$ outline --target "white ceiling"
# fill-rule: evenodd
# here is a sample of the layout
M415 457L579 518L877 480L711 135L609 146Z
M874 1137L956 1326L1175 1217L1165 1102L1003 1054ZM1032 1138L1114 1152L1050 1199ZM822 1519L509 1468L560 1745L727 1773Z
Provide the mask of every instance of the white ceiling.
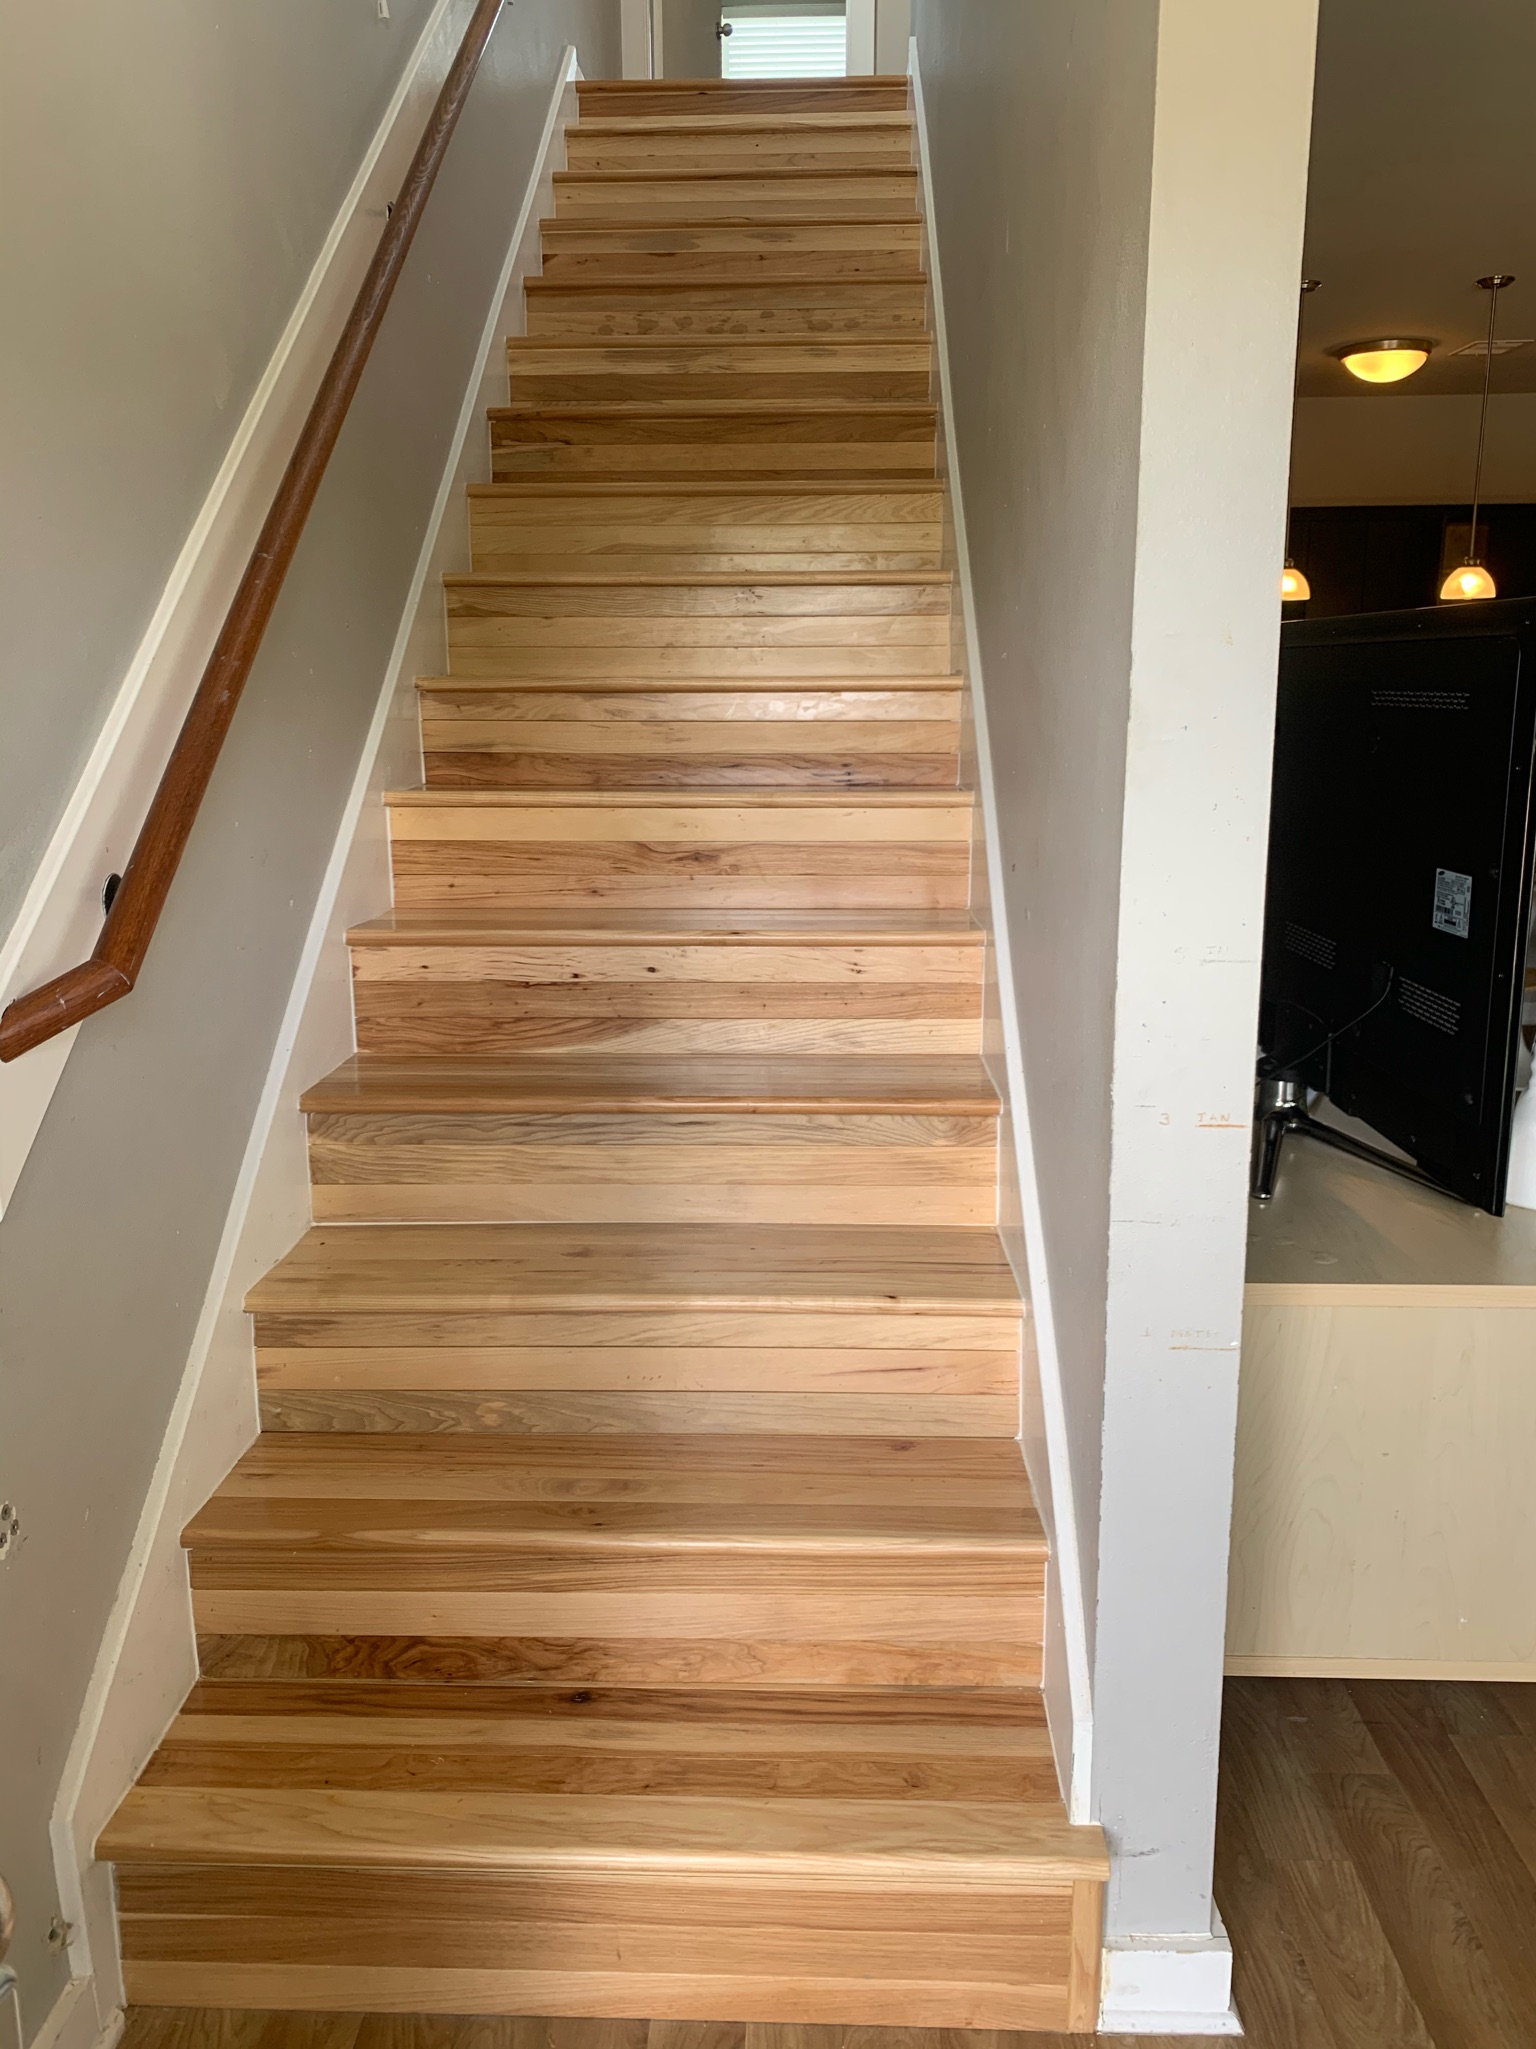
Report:
M1536 337L1536 0L1322 0L1304 270L1322 284L1305 305L1300 387L1307 397L1359 395L1364 403L1481 389L1483 356L1449 359L1448 350L1485 332L1488 301L1475 280L1494 271L1514 272L1518 281L1499 297L1500 335ZM1397 388L1367 389L1325 353L1335 343L1389 334L1434 336L1440 344L1425 369ZM1535 343L1493 362L1494 391L1536 391Z

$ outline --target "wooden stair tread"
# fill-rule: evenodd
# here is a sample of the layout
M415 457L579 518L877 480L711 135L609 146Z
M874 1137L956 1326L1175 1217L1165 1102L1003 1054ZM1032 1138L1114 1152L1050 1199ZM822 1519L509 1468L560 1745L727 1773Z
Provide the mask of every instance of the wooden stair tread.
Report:
M182 1534L194 1558L194 1585L273 1584L260 1554L270 1557L281 1583L312 1584L342 1572L352 1588L539 1585L572 1598L588 1587L640 1590L692 1567L688 1583L696 1594L788 1589L859 1598L893 1586L915 1598L925 1590L925 1558L957 1597L978 1572L992 1592L1015 1584L1011 1565L1044 1559L1044 1539L1016 1442L1010 1439L897 1438L754 1434L541 1435L268 1433L244 1455Z
M1108 1869L1098 1829L1073 1830L1061 1814L1022 1803L691 1798L299 1789L222 1791L146 1786L132 1790L99 1841L98 1854L118 1861L480 1867L553 1876L563 1871L796 1875L808 1879L1009 1885L1105 1878Z
M768 1058L729 1057L627 1058L574 1052L560 1057L459 1060L353 1055L301 1097L301 1110L335 1113L415 1112L536 1113L545 1114L747 1111L993 1116L1001 1108L997 1091L979 1058L948 1057Z
M254 1312L289 1315L350 1309L375 1312L620 1310L677 1307L1019 1315L1018 1287L995 1230L965 1227L661 1225L519 1225L361 1225L312 1228L250 1291L245 1305Z
M985 933L967 911L879 912L767 910L733 914L710 909L654 911L595 906L575 914L559 910L451 910L396 908L349 929L346 940L353 946L576 944L669 944L778 945L802 940L818 944L878 944L924 946L942 942L984 946Z

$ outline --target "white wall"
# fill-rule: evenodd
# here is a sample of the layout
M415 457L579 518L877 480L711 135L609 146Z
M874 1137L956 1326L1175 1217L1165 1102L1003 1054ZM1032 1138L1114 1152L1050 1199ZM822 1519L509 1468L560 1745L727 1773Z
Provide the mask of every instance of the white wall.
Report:
M179 1388L310 920L405 610L420 549L566 43L574 43L590 75L618 75L617 0L522 0L502 17L274 617L137 991L84 1028L0 1230L0 1490L18 1506L23 1537L0 1569L0 1867L16 1889L24 2013L35 2030L63 1988L71 1960L47 1949L46 1925L60 1907L48 1830L66 1754ZM120 333L121 374L95 364L104 435L135 432L141 336ZM41 604L73 557L75 535L64 525L32 538ZM32 731L11 700L0 697L0 758ZM200 149L183 136L177 176L196 184ZM280 191L283 124L273 119L270 181Z
M1297 505L1452 504L1470 500L1477 440L1479 400L1472 396L1380 392L1356 398L1301 399L1295 411L1290 496ZM1484 491L1487 502L1536 503L1536 394L1508 393L1490 400Z
M384 22L374 0L263 0L261 6L211 7L188 0L72 0L68 7L18 3L0 9L0 287L6 308L0 369L0 614L6 621L6 663L0 674L0 931L7 925L80 771L177 554L429 11L431 0L395 0Z
M1209 1934L1212 1821L1245 1212L1244 1168L1252 1067L1290 398L1290 358L1305 190L1315 0L1277 0L1260 14L1215 0L1039 0L1001 10L982 0L916 0L915 23L928 117L962 477L1003 856L1005 899L1044 1220L1046 1285L1054 1317L1093 1646L1097 1809L1117 1850L1110 1937Z

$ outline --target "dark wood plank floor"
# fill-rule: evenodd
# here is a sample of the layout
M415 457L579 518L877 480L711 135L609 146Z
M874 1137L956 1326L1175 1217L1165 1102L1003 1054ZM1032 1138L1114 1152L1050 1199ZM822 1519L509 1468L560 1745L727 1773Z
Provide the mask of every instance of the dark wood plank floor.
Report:
M1237 1952L1237 2000L1251 2049L1536 2049L1536 1686L1247 1680L1228 1683L1218 1850L1218 1897ZM131 2015L124 2049L1072 2049L1085 2049L1085 2038L882 2029L617 2021L271 2014L140 2008ZM1195 2038L1138 2038L1151 2048L1200 2049Z

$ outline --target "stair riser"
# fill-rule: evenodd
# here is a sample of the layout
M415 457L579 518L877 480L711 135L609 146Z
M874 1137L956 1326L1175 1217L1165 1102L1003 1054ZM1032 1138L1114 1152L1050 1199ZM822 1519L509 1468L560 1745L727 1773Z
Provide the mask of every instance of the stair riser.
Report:
M447 687L422 693L422 734L427 787L553 789L715 786L856 787L955 787L958 781L958 693L942 691L651 692L453 690Z
M909 128L898 129L766 134L726 133L702 136L630 137L584 137L575 130L567 149L569 174L602 173L648 174L657 177L702 173L739 178L788 172L880 173L911 171L912 141Z
M606 81L583 82L578 88L581 120L695 119L822 115L844 113L867 117L876 114L907 114L910 90L904 77L853 82L825 81L702 83L698 81L654 82L617 87Z
M649 220L725 220L758 216L838 219L918 217L916 173L896 168L883 170L706 176L629 174L604 176L575 172L555 173L555 218L559 221L597 218L622 225L626 218Z
M595 586L450 584L446 593L449 665L456 675L578 677L617 674L668 676L949 675L952 665L949 587L939 584L814 586L730 585Z
M803 1392L729 1393L490 1392L438 1386L424 1370L426 1386L379 1391L285 1390L260 1397L261 1426L265 1431L449 1433L483 1435L662 1435L735 1433L885 1437L927 1433L949 1437L1012 1438L1019 1422L1016 1392L979 1396L828 1394Z
M897 489L842 493L683 494L631 486L605 495L596 489L564 491L553 485L511 497L483 493L470 499L473 570L480 573L596 572L604 567L661 574L738 573L745 579L755 574L937 570L941 567L942 528L938 508L927 493Z
M405 908L486 909L609 907L621 909L836 910L959 909L968 902L969 847L921 839L845 847L832 854L791 844L733 842L728 836L715 841L673 846L640 840L627 844L525 839L517 842L414 839L393 848L396 902Z
M709 809L605 806L399 806L393 811L391 848L396 902L402 907L530 909L610 906L651 909L962 909L968 903L971 821L968 804L860 811L852 798L846 807L801 811L767 805Z
M1016 1435L1021 1325L1016 1318L915 1315L692 1314L672 1316L590 1315L416 1319L397 1317L259 1318L257 1374L266 1429L513 1432L725 1432L941 1437Z
M812 229L801 230L803 242L790 239L796 231L786 228L777 239L780 246L761 246L768 238L742 239L742 247L729 246L723 226L709 242L703 229L615 232L569 228L563 244L545 253L543 275L551 285L600 284L607 286L700 284L717 288L734 282L754 287L778 280L797 282L813 278L831 283L852 283L864 278L887 278L897 272L923 278L915 228L872 222L848 232L860 238L843 246L814 247ZM824 239L834 231L823 227L818 231ZM908 240L893 239L904 231Z
M673 336L679 339L883 335L905 330L921 333L925 325L924 288L920 279L907 286L878 283L820 287L730 286L658 292L643 285L628 289L615 285L599 290L545 291L529 295L527 333L533 337L572 337L588 339Z
M790 405L834 402L854 408L875 404L924 405L930 395L931 365L926 341L867 342L858 337L829 337L821 341L758 342L725 338L711 345L584 340L531 340L512 349L509 366L510 405L576 409L594 404L675 405L768 402Z
M440 1601L430 1604L380 1596L376 1631L353 1626L279 1629L269 1626L284 1597L263 1605L256 1596L219 1596L221 1611L262 1617L254 1628L215 1630L200 1621L199 1654L203 1673L221 1677L408 1680L573 1687L790 1685L896 1687L1034 1687L1040 1682L1040 1658L1010 1634L995 1641L957 1642L953 1629L947 1640L914 1642L909 1608L893 1621L890 1640L852 1642L837 1634L819 1638L802 1633L761 1634L762 1617L731 1616L716 1636L614 1636L595 1628L590 1614L578 1636L573 1612L538 1609L540 1620L526 1633L497 1636L481 1626L455 1633ZM399 1626L407 1613L433 1619L417 1632ZM487 1613L484 1599L469 1612ZM349 1613L362 1613L355 1596Z
M987 1226L996 1220L996 1117L791 1115L515 1116L343 1115L317 1112L308 1119L312 1198L316 1221L587 1222L733 1222Z
M118 1873L129 1998L137 2003L310 2010L631 2015L642 2007L661 2018L827 2020L869 2025L1057 2029L1070 2025L1074 1913L1079 1919L1077 1948L1097 1939L1096 1907L1065 1884L1025 1890L832 1884L789 1878L519 1875L379 1868L367 1870L208 1866L180 1872L127 1864Z
M466 790L593 790L781 787L848 790L900 787L953 788L958 781L958 754L953 744L945 752L946 727L906 741L923 752L882 751L878 735L852 731L844 748L805 748L795 730L759 736L759 745L750 751L732 747L730 733L689 735L695 744L685 756L665 753L666 732L654 736L651 753L640 740L625 748L592 748L580 729L544 741L529 733L520 742L496 731L457 726L433 734L425 756L427 787Z
M654 1373L678 1377L649 1385L714 1386L714 1374L729 1376L722 1384L775 1385L761 1376L782 1354L779 1373L877 1376L888 1370L917 1373L916 1361L939 1360L921 1371L944 1374L942 1385L979 1393L996 1391L1000 1358L1016 1363L1021 1327L1019 1315L721 1310L417 1314L340 1309L303 1314L260 1313L254 1318L256 1344L271 1385L319 1385L340 1374L340 1384L424 1385L417 1361L444 1358L456 1384L503 1387L572 1384L546 1375L581 1372L592 1386L631 1386L629 1374ZM887 1354L902 1362L891 1370Z
M749 411L693 412L663 408L615 413L578 409L491 415L492 474L499 480L565 478L574 483L611 480L632 482L755 481L825 477L828 481L869 480L878 485L933 482L936 457L935 423L930 408L921 406L898 412L777 412L766 416Z

